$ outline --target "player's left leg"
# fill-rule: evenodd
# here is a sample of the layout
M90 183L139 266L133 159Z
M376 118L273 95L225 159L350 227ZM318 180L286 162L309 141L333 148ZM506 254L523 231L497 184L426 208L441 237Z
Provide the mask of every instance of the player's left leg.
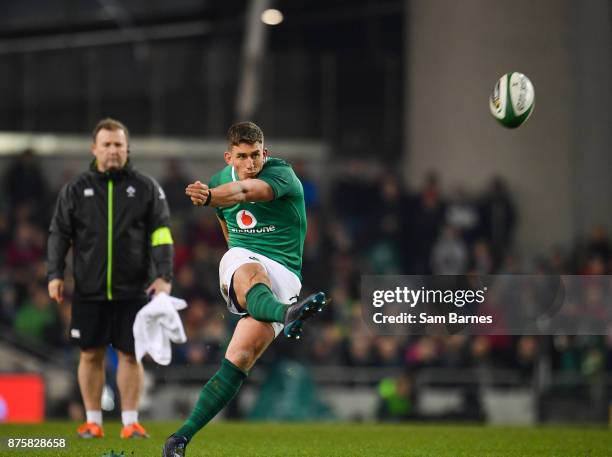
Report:
M202 428L220 411L229 403L239 390L249 371L276 336L272 324L260 321L248 316L241 319L237 325L220 368L203 388L197 403L189 417L180 429L165 442L163 453L163 457L185 456L185 447L195 434Z

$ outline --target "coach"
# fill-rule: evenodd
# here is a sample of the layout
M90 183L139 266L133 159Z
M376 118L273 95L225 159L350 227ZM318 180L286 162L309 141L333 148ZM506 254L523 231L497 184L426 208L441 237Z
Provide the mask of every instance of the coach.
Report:
M103 437L101 399L104 382L106 346L111 343L118 353L117 383L121 399L123 428L120 436L124 438L147 437L147 433L138 422L138 406L143 377L142 366L135 360L132 328L136 313L147 301L147 295L171 291L173 243L169 225L169 211L164 192L154 179L133 169L128 157L129 149L129 131L121 122L109 118L99 121L94 130L91 151L95 158L88 171L79 175L61 189L51 224L48 245L48 287L50 297L59 303L63 302L65 258L69 248L73 247L73 271L75 283L70 332L71 341L80 347L78 378L88 420L76 430L82 438Z

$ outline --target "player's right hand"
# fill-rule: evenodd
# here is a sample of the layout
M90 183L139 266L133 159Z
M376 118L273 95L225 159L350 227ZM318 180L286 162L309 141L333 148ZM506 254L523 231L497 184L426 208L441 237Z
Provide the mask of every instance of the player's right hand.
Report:
M200 182L200 180L186 186L185 192L190 198L193 204L197 206L202 206L206 201L208 197L209 189L207 185Z
M50 298L57 302L59 304L63 304L64 280L60 278L52 279L48 284L48 290Z

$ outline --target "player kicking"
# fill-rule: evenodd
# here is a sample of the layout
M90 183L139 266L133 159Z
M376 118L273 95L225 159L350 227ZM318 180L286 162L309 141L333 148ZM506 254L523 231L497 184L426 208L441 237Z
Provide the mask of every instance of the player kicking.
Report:
M303 247L306 231L306 217L303 189L301 183L290 166L282 160L269 157L264 145L263 131L251 121L233 125L228 132L228 150L224 155L227 166L213 177L208 186L198 181L187 186L186 192L194 205L214 207L229 248L219 264L220 289L230 311L243 316L238 322L220 368L202 389L200 396L189 418L164 444L163 457L182 457L189 442L237 393L249 371L268 346L283 329L286 337L299 339L305 321L326 306L326 295L322 292L316 293L297 303L301 285L301 270Z

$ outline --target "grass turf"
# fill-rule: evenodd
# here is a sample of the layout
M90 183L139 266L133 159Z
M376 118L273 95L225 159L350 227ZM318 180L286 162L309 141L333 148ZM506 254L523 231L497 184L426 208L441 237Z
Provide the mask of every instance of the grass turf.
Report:
M196 436L187 449L187 457L231 456L284 457L300 456L307 457L389 456L406 457L522 457L526 456L559 457L582 457L612 456L612 432L603 427L501 427L470 425L393 425L321 423L317 424L232 423L212 423ZM0 457L44 457L51 456L66 457L89 456L100 457L112 450L117 454L123 452L126 457L159 457L165 437L179 426L178 422L144 423L153 438L146 440L122 440L118 437L121 424L111 422L105 424L105 439L81 440L74 435L77 424L65 422L49 422L41 425L0 425L0 437L63 437L68 439L68 448L64 450L0 450Z

